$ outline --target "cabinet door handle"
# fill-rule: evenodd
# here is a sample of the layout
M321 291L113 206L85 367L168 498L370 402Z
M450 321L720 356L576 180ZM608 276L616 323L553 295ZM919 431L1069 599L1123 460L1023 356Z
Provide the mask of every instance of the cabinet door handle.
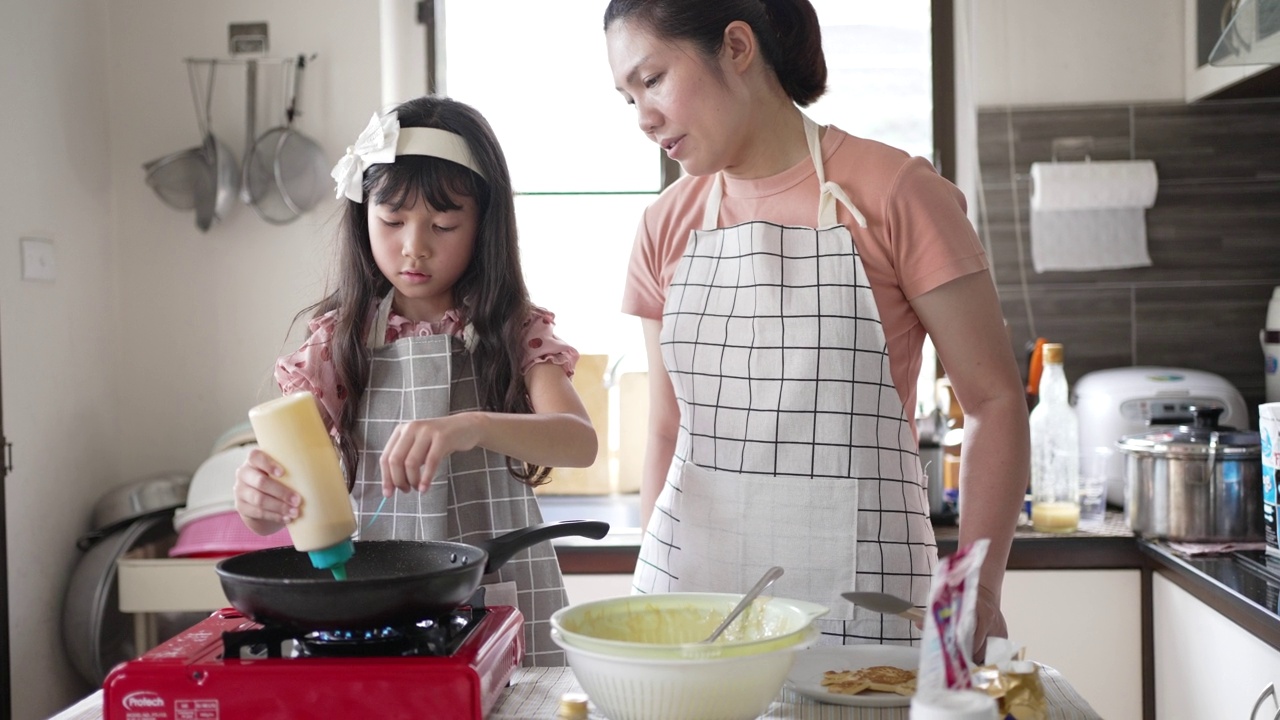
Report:
M1256 715L1265 700L1270 697L1277 706L1277 711L1272 720L1280 720L1280 701L1277 701L1274 683L1269 683L1263 690L1255 702L1250 716L1250 720L1256 720Z

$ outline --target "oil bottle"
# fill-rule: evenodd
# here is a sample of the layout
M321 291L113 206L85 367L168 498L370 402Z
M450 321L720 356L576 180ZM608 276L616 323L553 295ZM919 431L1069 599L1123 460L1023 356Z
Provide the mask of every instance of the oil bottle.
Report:
M1030 414L1032 517L1033 530L1044 532L1074 532L1079 522L1079 431L1077 415L1068 400L1068 385L1063 364L1063 346L1058 343L1046 343L1043 347L1043 368L1039 385L1038 402Z

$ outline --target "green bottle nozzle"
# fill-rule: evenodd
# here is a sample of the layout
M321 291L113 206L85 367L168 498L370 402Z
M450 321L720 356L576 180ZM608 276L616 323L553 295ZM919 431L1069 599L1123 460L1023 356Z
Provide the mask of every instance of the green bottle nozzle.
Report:
M346 578L345 564L354 554L354 544L350 539L346 539L334 545L326 548L307 552L311 562L316 569L327 569L332 571L336 579L342 580Z

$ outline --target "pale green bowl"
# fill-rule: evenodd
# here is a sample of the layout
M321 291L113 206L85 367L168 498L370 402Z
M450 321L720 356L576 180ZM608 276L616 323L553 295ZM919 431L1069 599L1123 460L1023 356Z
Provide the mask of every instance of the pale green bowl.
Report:
M780 598L759 597L712 645L697 645L712 632L741 598L742 594L700 593L663 593L619 597L568 606L553 614L551 622L562 642L577 648L616 657L646 659L689 660L748 656L794 646L812 639L814 632L813 621L829 612L826 607L803 601Z

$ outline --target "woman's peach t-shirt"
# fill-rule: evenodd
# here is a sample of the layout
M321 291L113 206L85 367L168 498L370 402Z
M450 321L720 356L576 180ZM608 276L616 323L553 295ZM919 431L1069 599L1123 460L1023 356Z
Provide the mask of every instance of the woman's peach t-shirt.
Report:
M987 269L989 261L966 215L964 196L954 185L937 174L929 162L878 142L855 137L829 125L820 141L826 178L839 184L866 218L867 228L859 228L847 208L838 203L837 219L850 230L869 278L887 341L891 372L909 420L913 419L924 329L910 301L956 278ZM668 287L692 229L700 228L705 204L714 176L684 177L667 189L643 214L630 260L622 305L623 313L660 320ZM724 193L718 225L729 226L755 220L810 227L817 225L819 189L814 165L809 159L773 177L749 180L724 177Z

